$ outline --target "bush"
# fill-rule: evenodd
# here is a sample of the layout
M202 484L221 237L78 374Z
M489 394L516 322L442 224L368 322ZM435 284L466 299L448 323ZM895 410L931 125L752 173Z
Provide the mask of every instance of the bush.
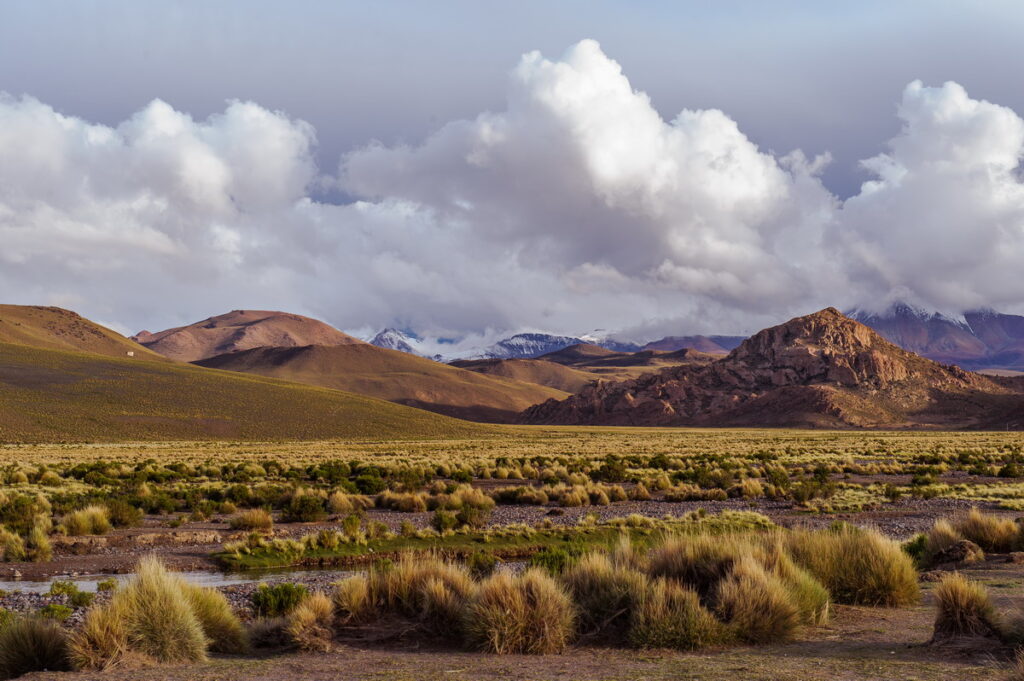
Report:
M34 671L66 671L71 669L67 637L66 633L56 622L33 618L17 618L0 630L0 678L14 678Z
M1000 637L1001 627L999 617L986 589L982 585L968 580L959 573L954 572L944 576L934 592L937 608L934 626L933 640L939 640L967 636Z
M800 625L801 615L791 592L779 577L769 573L749 554L738 561L734 566L729 576L718 585L716 597L716 611L722 619L728 622L737 637L749 643L760 644L791 639Z
M456 514L452 511L438 509L431 518L431 526L438 532L442 532L454 529L458 526L458 522Z
M90 606L94 598L94 594L80 590L75 583L69 580L56 580L50 584L49 595L66 595L73 607L85 607Z
M117 499L106 502L106 506L110 522L115 527L133 527L140 524L143 514L142 510L122 500Z
M500 654L520 653L545 654L561 652L567 645L575 630L575 609L568 595L552 578L540 570L530 569L518 577L502 573L496 574L485 580L467 606L463 620L464 631L469 644L479 649Z
M244 511L230 518L229 523L229 527L234 530L258 530L267 531L273 528L273 520L271 515L267 510L260 508Z
M274 617L288 615L308 594L308 590L304 585L287 582L283 582L274 585L260 584L251 596L251 601L255 614L259 617Z
M65 515L61 521L61 526L69 536L93 535L103 535L110 531L111 527L107 506L92 505Z
M649 585L646 576L630 568L616 566L606 554L594 552L582 557L577 563L566 570L563 576L563 580L573 597L579 611L581 629L586 632L598 632L625 627L633 610Z
M571 565L579 553L562 547L547 547L532 555L527 563L529 567L541 568L553 575L561 575L569 565Z
M49 603L40 608L38 612L40 617L58 622L64 622L73 614L74 610L71 606L55 603Z
M821 532L794 532L787 535L787 546L796 561L824 584L836 602L864 605L895 607L916 603L920 597L917 573L912 560L896 543L875 531L845 528L838 531Z
M497 563L497 559L494 554L484 551L474 551L468 558L466 562L467 567L473 577L481 579L491 575L493 573Z
M285 509L283 520L287 522L319 522L327 518L324 499L312 494L296 494L289 502Z
M331 599L322 593L316 592L304 597L287 617L286 631L291 641L301 650L310 651L326 652L330 650L333 637L333 631L334 611Z
M654 579L644 592L631 617L628 638L631 645L642 648L673 648L683 650L691 650L721 643L727 640L727 633L723 625L701 604L699 596L695 591L663 578Z
M728 575L736 561L742 556L752 550L749 538L743 536L702 534L702 535L671 537L649 553L650 576L672 579L695 589L704 598L709 598L720 581Z
M128 602L115 600L106 605L95 607L88 611L84 620L72 635L69 644L71 660L76 668L88 670L106 670L117 666L130 655L128 636L127 616Z

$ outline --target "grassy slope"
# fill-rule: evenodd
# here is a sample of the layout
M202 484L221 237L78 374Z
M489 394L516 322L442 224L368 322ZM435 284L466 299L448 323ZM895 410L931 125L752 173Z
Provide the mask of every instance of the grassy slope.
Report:
M128 357L127 352L134 352L135 357L163 361L168 361L160 355L108 329L86 319L71 311L55 307L10 305L2 304L0 308L0 343L11 343L39 348L82 351L115 357Z
M484 432L485 428L383 401L337 391L159 361L111 358L85 353L43 349L0 343L0 442L244 439L397 438L448 437Z
M523 382L539 384L570 393L577 392L598 377L590 373L540 359L483 359L481 360L461 360L450 363L453 366L489 376L499 376Z
M261 348L218 356L198 363L203 366L255 374L367 395L464 418L501 421L511 420L522 409L550 398L562 399L569 393L543 386L499 376L487 376L397 351L362 344L333 347L313 346L298 348Z

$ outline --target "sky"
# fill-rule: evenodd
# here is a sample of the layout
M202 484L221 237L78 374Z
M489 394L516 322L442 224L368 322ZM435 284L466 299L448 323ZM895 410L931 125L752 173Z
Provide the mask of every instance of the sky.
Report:
M1024 8L1012 2L572 2L58 2L13 0L0 6L0 227L0 297L4 302L63 305L121 331L158 330L241 307L306 313L361 335L394 325L431 337L489 338L524 329L579 334L601 328L638 341L672 333L744 333L826 305L880 309L897 299L952 314L981 307L1024 313L1024 193L1018 165L1024 142L1024 92L1014 75L1024 56Z

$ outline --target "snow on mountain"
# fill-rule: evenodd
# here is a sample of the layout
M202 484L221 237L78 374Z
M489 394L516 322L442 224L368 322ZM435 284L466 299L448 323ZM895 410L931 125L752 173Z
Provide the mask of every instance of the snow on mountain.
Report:
M383 348L401 351L410 354L421 356L425 356L419 347L420 339L413 335L394 328L386 328L377 334L369 341L372 345Z

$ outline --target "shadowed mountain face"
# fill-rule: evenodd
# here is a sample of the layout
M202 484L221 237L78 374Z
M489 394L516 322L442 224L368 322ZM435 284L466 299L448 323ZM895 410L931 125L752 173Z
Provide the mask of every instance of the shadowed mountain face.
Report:
M164 356L180 361L192 362L227 353L262 347L298 347L312 345L335 346L362 344L363 342L320 321L299 315L272 311L237 310L214 317L189 325L154 333L143 331L132 338L141 344Z
M701 352L716 354L725 354L739 345L746 338L742 336L724 336L716 335L710 336L696 335L694 336L670 336L650 342L643 346L643 350L650 350L666 352L671 352L683 349L691 349Z
M1024 428L1024 397L1012 381L1002 381L936 363L894 345L869 328L830 308L762 331L748 339L722 359L698 366L679 366L623 382L598 382L562 402L552 400L526 410L520 419L525 423L619 425L742 425L746 426Z
M972 370L995 369L1011 369L1024 370L1024 317L988 311L967 312L960 318L951 318L941 314L918 310L908 305L897 303L882 315L854 311L850 316L876 330L887 339L903 348L940 362L951 363Z
M201 366L260 375L360 394L471 420L499 422L513 421L522 409L550 398L563 398L568 392L532 382L524 382L511 375L484 375L399 351L359 343L333 346L267 347L228 353L194 362Z

